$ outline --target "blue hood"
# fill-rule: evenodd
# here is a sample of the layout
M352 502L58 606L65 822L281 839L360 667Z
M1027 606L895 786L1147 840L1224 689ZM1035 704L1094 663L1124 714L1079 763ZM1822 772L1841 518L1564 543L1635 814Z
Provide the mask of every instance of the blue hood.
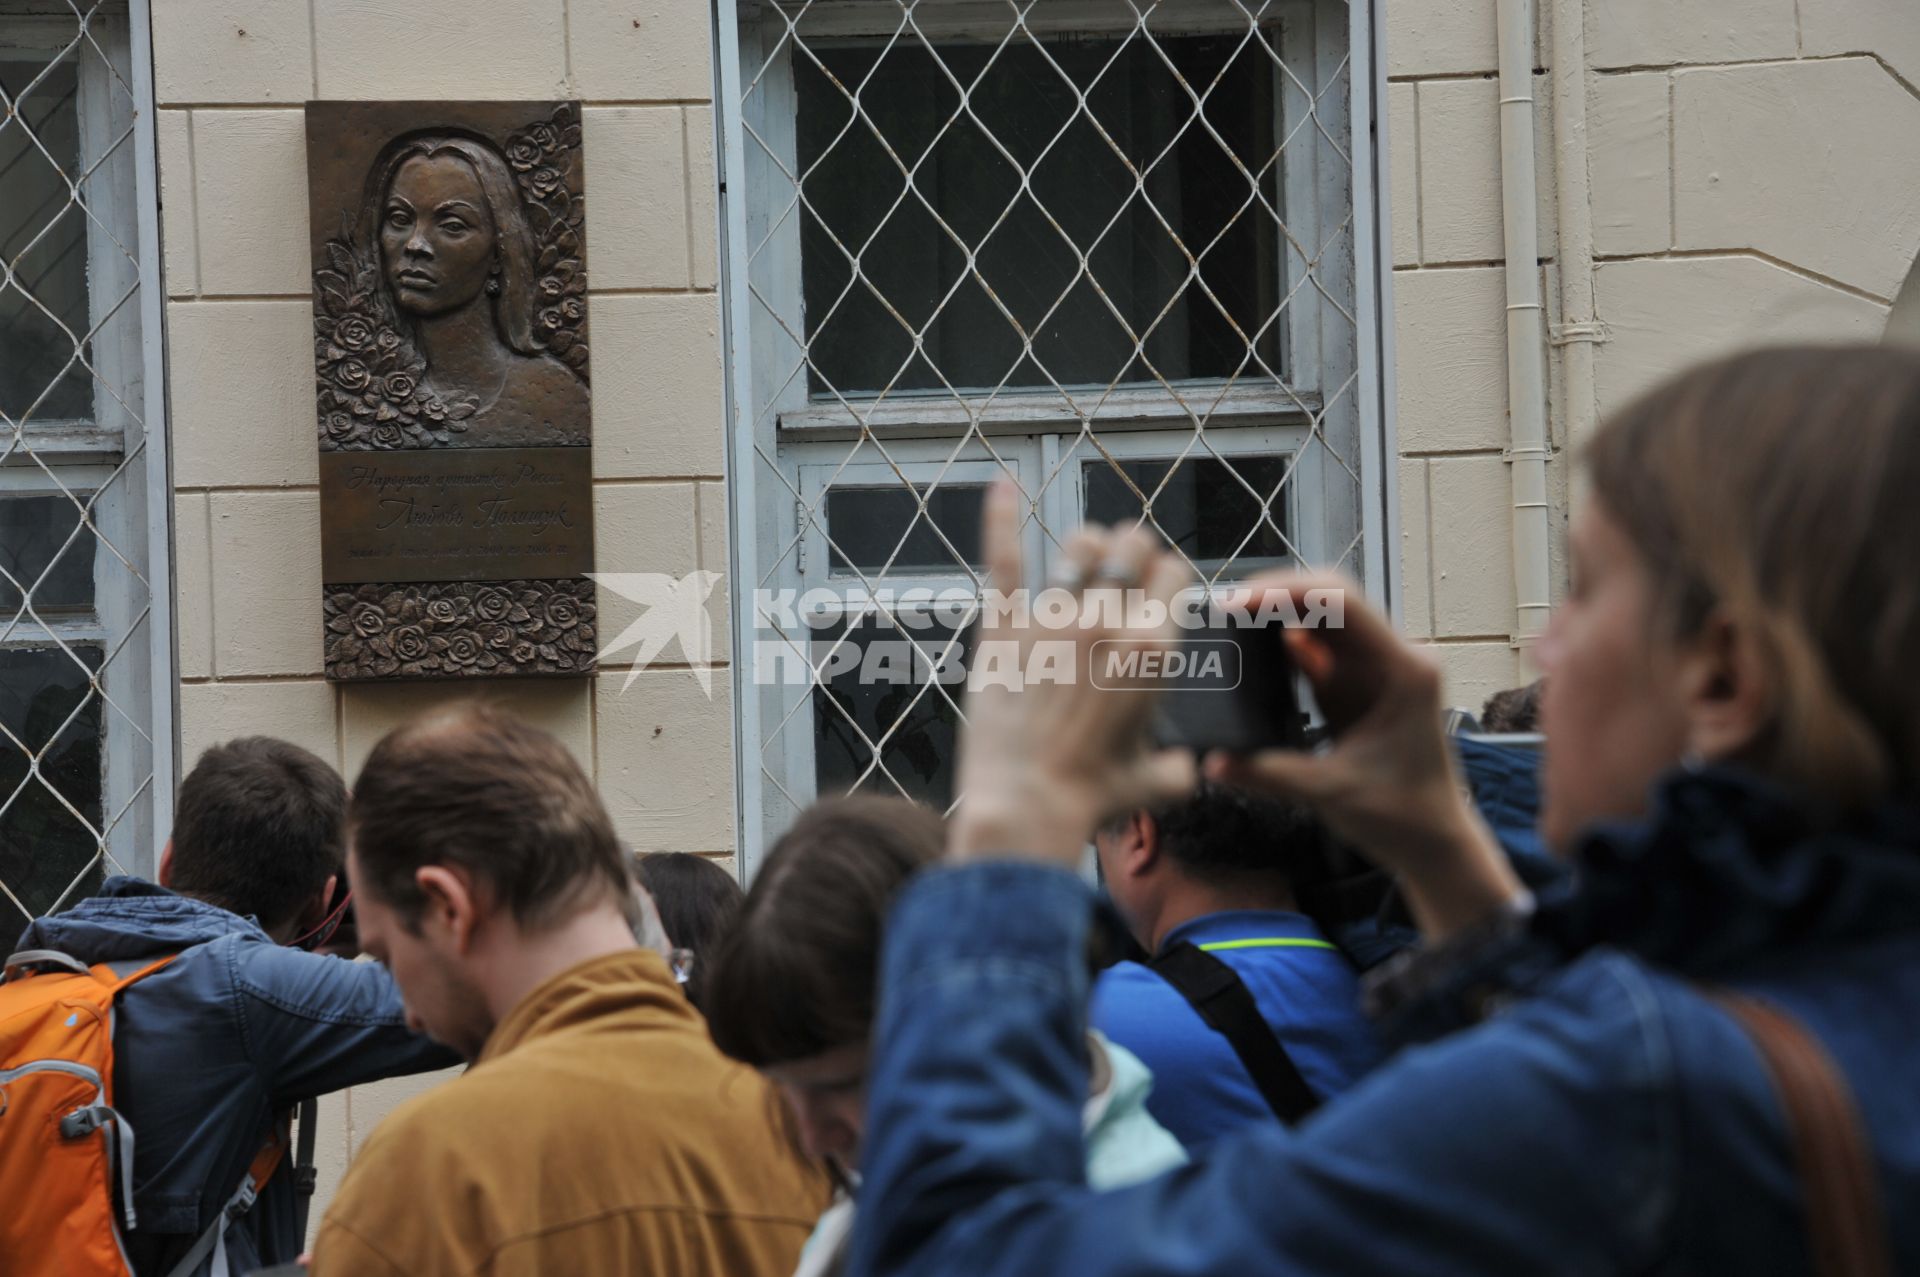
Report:
M54 949L89 964L162 956L233 934L250 935L264 941L269 939L256 922L138 878L117 876L107 879L98 893L65 912L36 919L25 929L15 949Z
M1535 930L1569 954L1606 943L1688 976L1711 976L1759 959L1769 960L1810 945L1860 942L1920 930L1920 806L1902 800L1844 818L1817 811L1771 782L1733 768L1674 773L1657 789L1652 815L1643 821L1600 827L1587 836L1576 854L1578 886L1543 897Z
M1542 756L1537 750L1463 737L1450 738L1475 803L1522 876L1535 889L1559 876L1560 870L1550 856L1536 828L1542 802L1541 783Z

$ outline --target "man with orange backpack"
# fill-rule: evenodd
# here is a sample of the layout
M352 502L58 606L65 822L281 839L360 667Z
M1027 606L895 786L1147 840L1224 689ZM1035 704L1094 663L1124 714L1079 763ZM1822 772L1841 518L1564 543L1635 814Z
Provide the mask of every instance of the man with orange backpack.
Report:
M323 943L346 907L336 896L343 870L345 789L337 773L317 756L281 741L255 736L208 749L181 787L174 830L154 883L117 876L68 912L38 919L22 935L0 991L0 1266L9 1277L130 1273L138 1277L222 1277L293 1259L303 1248L304 1200L286 1144L286 1117L299 1103L349 1086L455 1064L456 1056L408 1030L399 994L384 968L302 950Z

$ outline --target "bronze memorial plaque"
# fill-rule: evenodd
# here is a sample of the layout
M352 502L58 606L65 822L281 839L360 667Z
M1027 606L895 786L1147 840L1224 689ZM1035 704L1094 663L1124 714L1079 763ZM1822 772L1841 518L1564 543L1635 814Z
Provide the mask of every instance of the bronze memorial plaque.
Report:
M595 666L591 436L581 127L577 102L309 102L306 107L315 329L326 675L341 680L588 674Z

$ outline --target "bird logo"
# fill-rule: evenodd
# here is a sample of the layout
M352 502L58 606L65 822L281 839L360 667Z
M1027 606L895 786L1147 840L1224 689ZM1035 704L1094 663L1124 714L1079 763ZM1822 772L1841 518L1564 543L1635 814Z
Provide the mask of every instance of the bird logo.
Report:
M641 607L641 614L603 647L598 656L602 664L629 648L636 649L622 691L629 690L641 671L677 639L681 658L689 664L706 697L712 698L713 633L707 602L723 574L714 571L697 570L680 577L662 573L589 573L589 577L599 586Z

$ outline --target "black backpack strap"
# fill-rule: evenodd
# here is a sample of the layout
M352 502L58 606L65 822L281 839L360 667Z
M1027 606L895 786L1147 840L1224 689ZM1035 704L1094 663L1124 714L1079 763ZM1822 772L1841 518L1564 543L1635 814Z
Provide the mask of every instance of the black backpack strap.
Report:
M1224 1036L1271 1110L1283 1124L1292 1126L1314 1110L1320 1103L1264 1018L1239 975L1225 962L1190 943L1184 941L1160 952L1147 965L1176 989L1211 1028Z
M317 1099L310 1098L298 1104L296 1145L292 1171L295 1189L295 1228L302 1247L307 1246L307 1229L310 1205L317 1186L317 1171L315 1163Z

